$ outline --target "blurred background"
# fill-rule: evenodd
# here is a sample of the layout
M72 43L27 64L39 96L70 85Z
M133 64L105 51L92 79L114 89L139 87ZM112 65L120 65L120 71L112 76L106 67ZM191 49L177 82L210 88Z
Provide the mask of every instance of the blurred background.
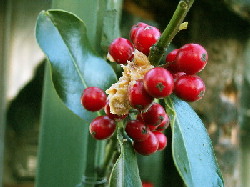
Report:
M212 140L218 162L223 174L226 187L250 187L250 64L250 0L200 0L195 2L185 21L189 22L188 29L180 32L173 40L171 48L178 48L187 43L199 43L207 49L209 56L208 66L200 75L203 79L207 88L204 98L200 101L191 104L204 122ZM21 186L26 187L34 186L37 158L37 154L39 127L39 115L40 115L45 57L37 45L34 32L37 15L42 10L50 9L53 0L0 0L0 186L9 187ZM169 0L123 0L123 6L121 24L122 36L127 37L131 26L139 21L143 21L156 26L162 31L166 27L179 1ZM148 174L143 174L146 181Z

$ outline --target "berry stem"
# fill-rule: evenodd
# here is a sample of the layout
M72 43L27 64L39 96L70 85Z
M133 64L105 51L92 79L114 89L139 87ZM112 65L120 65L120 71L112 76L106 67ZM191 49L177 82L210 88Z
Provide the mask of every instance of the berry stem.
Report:
M150 61L152 65L157 66L159 63L163 55L170 43L174 37L178 32L180 30L180 26L182 23L187 13L191 7L194 1L195 0L181 0L178 5L169 23L163 32L157 43L151 47L149 57L149 61Z
M113 161L113 160L117 158L119 154L117 143L117 131L112 135L112 137L109 141L106 148L106 153L103 164L100 169L99 174L101 176L108 176L110 171L111 171L111 164ZM123 126L123 120L122 120L117 123L117 130L121 126Z

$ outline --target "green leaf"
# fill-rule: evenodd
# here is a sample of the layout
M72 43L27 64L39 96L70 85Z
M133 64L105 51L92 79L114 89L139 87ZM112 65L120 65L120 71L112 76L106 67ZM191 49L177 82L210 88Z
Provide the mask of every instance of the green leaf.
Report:
M174 125L172 122L172 144L173 156L175 164L179 172L185 183L189 187L198 187L202 186L207 187L213 186L220 187L224 186L223 179L216 161L213 150L211 141L203 124L199 117L187 103L179 99L175 96L174 96L165 100L168 107L171 107L171 111L175 111L175 118Z
M100 54L102 53L101 46L100 48L102 37L102 21L104 16L103 15L106 10L106 4L108 0L78 0L73 0L75 1L69 0L52 0L52 8L58 9L62 9L73 13L83 20L86 25L86 28L88 28L88 31L87 36L93 48Z
M92 157L94 161L99 156L90 154L96 149L97 145L96 141L88 134L88 124L97 114L92 112L88 112L81 106L80 99L83 89L92 86L96 86L106 90L116 79L116 75L108 63L97 55L92 49L87 37L87 31L85 25L79 18L72 14L64 11L54 10L49 11L40 13L37 20L36 33L37 40L40 46L50 61L49 67L47 71L44 90L42 118L42 123L39 150L39 156L37 180L37 186L46 186L50 187L59 186L65 187L74 186L81 183L81 179L84 171L88 169L87 164L94 167L92 162L86 161L87 158ZM86 173L91 176L94 173Z
M90 121L96 116L95 113L86 111L81 105L80 100L81 95L84 88L94 86L99 87L105 90L113 83L116 82L116 76L113 70L108 63L100 57L98 57L92 49L87 37L87 31L85 25L79 18L72 14L64 11L54 10L50 10L45 12L41 12L38 17L36 29L36 35L39 45L47 56L51 63L53 80L55 88L58 94L68 108L83 119Z
M142 181L146 181L150 182L156 186L163 186L165 183L166 185L165 180L161 180L164 178L164 172L163 168L167 165L164 164L164 157L165 155L163 151L157 151L157 152L153 154L148 156L138 155L138 163L139 171Z
M121 151L120 155L115 164L112 170L111 176L110 179L110 187L141 187L142 185L140 178L139 173L137 162L137 158L130 141L127 139L123 139L121 129L118 129L117 137L120 147Z
M50 64L47 64L44 86L43 101L39 146L38 168L36 178L36 187L64 187L75 186L81 182L82 176L86 162L86 158L85 156L87 149L84 145L87 140L88 134L88 125L84 121L69 110L58 96L54 88L52 80Z
M108 50L108 48L112 41L116 38L120 37L120 22L121 18L122 8L123 1L121 0L119 1L107 0L107 9L105 12L103 19L102 39L101 44L103 49Z

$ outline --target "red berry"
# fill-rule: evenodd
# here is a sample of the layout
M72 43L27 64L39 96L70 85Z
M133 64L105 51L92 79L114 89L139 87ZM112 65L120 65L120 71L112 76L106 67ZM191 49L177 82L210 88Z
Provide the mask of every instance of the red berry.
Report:
M133 146L134 148L139 154L144 155L148 155L152 154L158 150L159 143L158 140L154 134L150 131L149 133L149 137L146 140L142 141L136 141L134 142L134 146Z
M177 96L186 101L196 101L202 98L205 92L205 85L201 78L195 75L183 75L176 81L175 86L174 92Z
M150 70L145 74L144 79L144 86L147 92L152 96L156 98L162 98L167 96L171 94L173 90L174 86L174 81L172 76L170 72L165 69L160 67L157 67Z
M157 126L156 130L158 131L162 131L168 128L169 124L169 118L167 114L163 115L163 117L164 118L160 125L158 126Z
M147 139L149 135L149 133L148 129L141 121L137 120L132 120L128 122L126 126L125 131L127 132L128 136L129 136L135 141L143 141Z
M111 119L118 121L123 119L126 118L127 114L126 115L122 115L112 114L110 110L110 106L108 102L107 103L104 108L104 110L107 116Z
M85 89L84 90L81 99L81 103L86 110L93 111L97 111L102 109L105 105L107 101L107 97L103 90L97 87L89 87Z
M176 56L178 52L179 49L175 49L169 53L166 57L166 63L169 64L174 62L176 58Z
M133 57L133 53L134 49L132 43L128 40L124 38L117 38L110 44L109 49L109 54L111 55L115 62L117 62L119 64L126 64L128 60L131 61Z
M158 151L163 150L167 145L167 138L163 133L156 131L153 132L153 133L158 140L159 144L158 149Z
M143 119L142 114L138 114L137 116L137 120L141 121L143 123L150 129L148 130L155 131L153 130L162 131L168 128L170 120L169 122L169 118L167 114L163 112L162 116L161 116L163 119L161 123L159 123L161 124L157 126L145 124L145 122ZM147 118L144 119L147 121Z
M144 122L144 121L141 114L140 113L138 114L136 119L142 122Z
M178 72L173 74L172 75L175 83L180 77L187 74L183 72Z
M150 50L150 47L156 43L159 38L161 34L159 30L156 27L148 26L144 28L143 27L139 28L136 35L134 39L134 47L139 51L145 54L146 55L148 55Z
M143 81L142 79L138 79L134 84L130 86L128 90L129 94L129 99L130 105L134 108L139 110L143 110L149 106L153 101L154 98L147 93L143 85Z
M179 72L178 68L176 64L176 57L179 50L180 49L174 49L173 51L169 53L166 57L166 64L168 65L167 68L171 73L175 73Z
M137 115L137 120L141 121L143 123L148 127L150 131L156 130L156 129L158 126L149 125L145 124L145 123L142 118L142 115L140 114Z
M142 187L154 187L154 185L152 183L148 182L142 181Z
M157 129L158 127L159 126L148 125L144 124L150 129L148 130L153 131Z
M166 117L166 113L164 109L160 104L156 103L154 103L146 112L142 113L141 112L141 116L146 125L149 125L158 126L163 122Z
M89 129L91 134L95 139L100 140L106 139L110 137L114 132L116 127L115 121L111 119L107 116L97 116L90 124Z
M201 71L205 66L207 62L208 58L208 56L207 52L201 45L197 44L187 44L180 48L176 57L176 64L178 67L179 71L184 72L191 75Z
M133 43L134 43L134 40L137 34L137 32L140 28L144 28L148 26L149 26L149 25L142 22L138 22L137 24L133 25L130 31L130 38Z

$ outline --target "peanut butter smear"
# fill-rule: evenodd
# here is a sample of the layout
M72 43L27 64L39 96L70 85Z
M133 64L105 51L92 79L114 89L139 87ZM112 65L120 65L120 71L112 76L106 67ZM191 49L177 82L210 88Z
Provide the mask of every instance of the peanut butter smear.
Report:
M141 79L143 79L144 75L151 69L154 67L150 63L146 55L145 55L137 50L135 50L134 53L134 58L132 62L128 61L127 65L122 65L123 70L122 77L120 77L117 83L113 84L110 88L106 90L108 97L110 108L111 113L114 114L121 115L128 114L131 107L129 103L128 94L128 90L129 86L134 84L136 80Z

